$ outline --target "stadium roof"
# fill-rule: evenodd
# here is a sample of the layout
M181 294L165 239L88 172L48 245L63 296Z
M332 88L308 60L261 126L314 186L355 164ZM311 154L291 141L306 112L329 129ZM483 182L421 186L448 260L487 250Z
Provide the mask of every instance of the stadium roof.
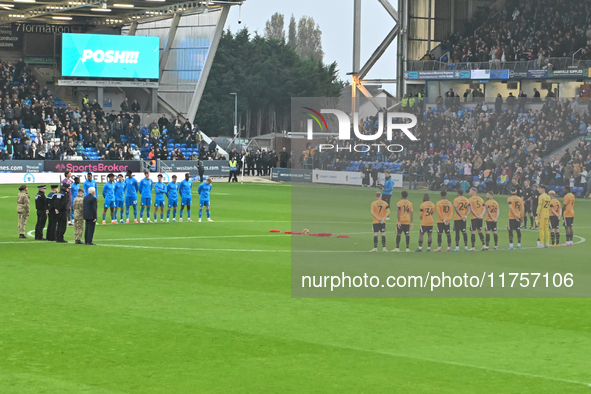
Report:
M218 9L225 5L241 5L245 0L211 0L189 1L167 0L34 0L0 0L0 23L22 22L50 24L59 24L86 25L90 27L99 26L116 26L127 25L133 22L170 18L174 13L203 13Z

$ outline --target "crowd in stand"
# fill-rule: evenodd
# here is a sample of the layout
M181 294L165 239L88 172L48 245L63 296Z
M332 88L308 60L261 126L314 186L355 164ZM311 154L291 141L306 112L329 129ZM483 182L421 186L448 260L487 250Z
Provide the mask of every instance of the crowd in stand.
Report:
M225 159L220 153L214 140L209 144L204 141L197 125L193 125L188 121L182 122L179 118L169 119L165 115L150 124L142 124L139 113L141 109L136 100L129 104L127 97L120 105L120 111L107 113L96 101L89 101L87 95L83 99L80 107L65 104L54 97L50 89L46 87L41 88L28 65L21 60L14 65L9 62L0 63L0 117L6 121L0 129L0 160L14 159L59 160L78 156L87 160L88 148L92 148L98 159L109 160L132 160L156 158L174 160L203 159L212 160ZM173 143L191 149L191 154L178 148L168 150Z
M477 62L489 62L494 67L502 68L500 64L506 61L535 61L538 69L552 67L551 58L562 57L574 57L581 60L591 60L591 49L587 43L591 36L591 27L589 17L591 10L591 2L575 0L522 0L507 2L503 10L488 19L479 27L474 24L451 37L442 44L446 56L437 60L456 63ZM435 60L428 53L422 60Z
M571 184L576 187L586 187L589 180L588 175L591 168L591 148L585 143L581 143L574 152L567 151L562 157L549 159L544 162L543 158L577 137L591 135L591 115L587 112L578 113L578 103L563 99L548 98L544 102L539 110L518 109L518 100L497 110L488 107L486 103L478 103L474 109L458 109L459 101L447 100L439 111L428 109L425 113L419 105L406 109L415 113L418 119L418 125L412 129L419 141L411 141L401 134L391 142L385 141L385 135L374 144L400 143L406 149L400 153L390 153L384 148L372 147L367 153L346 149L322 152L313 144L301 155L300 162L303 168L314 168L361 171L365 172L369 181L371 174L394 168L394 172L403 173L415 186L418 179L423 180L436 189L451 180L466 181L470 184L485 184L487 189L506 194L509 183L516 179L522 183L526 178L533 182L559 186ZM361 120L358 126L365 134L375 134L378 126L377 118ZM325 144L345 146L350 144L327 137ZM356 140L351 145L365 142Z

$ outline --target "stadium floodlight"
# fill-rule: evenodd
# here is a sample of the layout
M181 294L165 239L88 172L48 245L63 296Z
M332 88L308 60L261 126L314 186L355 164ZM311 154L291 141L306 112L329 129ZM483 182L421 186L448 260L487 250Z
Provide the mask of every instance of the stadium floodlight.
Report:
M14 2L30 3L34 3L37 1L35 0L14 0Z
M57 20L72 20L72 17L60 16L53 16L52 19Z
M8 8L12 8L15 6L12 4L0 4L0 7Z
M134 5L132 4L114 3L116 4L113 4L113 7L126 8L134 8Z

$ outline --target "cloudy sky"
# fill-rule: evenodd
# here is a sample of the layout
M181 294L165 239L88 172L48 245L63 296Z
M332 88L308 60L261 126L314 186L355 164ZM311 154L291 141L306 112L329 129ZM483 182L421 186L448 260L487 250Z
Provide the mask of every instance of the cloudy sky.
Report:
M286 31L292 13L298 21L302 16L311 16L319 26L322 32L323 51L325 52L324 63L330 63L336 60L342 80L350 80L346 75L352 68L353 14L353 0L246 0L241 11L242 24L238 24L239 16L239 7L232 7L226 27L234 32L246 26L252 32L258 31L260 35L264 34L265 23L276 12L284 14L286 23ZM361 64L363 64L383 39L394 26L394 22L377 0L363 0L362 7L362 27ZM395 78L394 70L396 51L395 42L382 57L366 78ZM390 1L396 7L398 1ZM393 90L393 86L387 86L388 90Z

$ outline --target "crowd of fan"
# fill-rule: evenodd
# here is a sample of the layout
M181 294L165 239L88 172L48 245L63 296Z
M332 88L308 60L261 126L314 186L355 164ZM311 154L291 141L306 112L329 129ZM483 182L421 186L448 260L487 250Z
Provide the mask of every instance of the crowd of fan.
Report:
M204 141L197 125L193 125L188 121L182 122L179 118L169 119L165 115L150 124L142 124L139 113L141 109L137 101L129 102L126 97L120 105L120 111L107 113L96 101L89 101L86 96L79 107L59 102L45 85L42 89L28 65L21 60L14 65L9 62L0 63L0 117L6 121L0 129L0 156L0 160L14 159L61 160L78 156L87 160L88 147L92 149L101 160L132 160L157 158L174 160L203 159L212 160L225 159L220 153L214 140L209 144ZM168 149L173 144L180 144L190 149L191 154L178 148Z
M418 180L423 180L435 188L452 180L483 184L490 190L506 193L508 184L515 178L521 182L526 179L538 183L558 186L572 184L577 187L586 186L588 172L591 168L591 148L584 142L573 152L568 152L558 159L549 159L545 163L542 159L575 138L591 134L591 116L586 111L579 114L577 102L548 98L538 110L517 111L517 103L502 107L501 111L487 107L487 103L478 103L474 109L455 109L455 101L448 101L448 106L439 111L427 110L424 114L420 105L409 109L417 114L418 124L412 131L419 141L411 141L401 134L391 142L386 141L384 134L375 144L383 144L379 150L376 145L365 153L347 149L323 151L312 145L300 157L301 167L341 170L365 171L367 181L371 175L393 167L388 163L396 163L395 172L403 173L414 187ZM378 121L374 118L360 121L358 128L366 134L376 134ZM397 142L406 148L401 153L389 153L384 146ZM328 137L324 143L342 147L366 142L358 140L346 144Z
M591 49L587 43L591 36L591 28L589 17L591 10L591 2L574 0L522 0L508 2L502 11L488 19L479 27L472 25L461 32L453 35L442 44L445 53L450 53L437 60L456 63L479 62L490 63L492 67L502 68L501 63L507 61L535 61L537 68L552 68L551 58L562 57L573 57L582 60L591 60ZM428 52L421 60L435 60Z

